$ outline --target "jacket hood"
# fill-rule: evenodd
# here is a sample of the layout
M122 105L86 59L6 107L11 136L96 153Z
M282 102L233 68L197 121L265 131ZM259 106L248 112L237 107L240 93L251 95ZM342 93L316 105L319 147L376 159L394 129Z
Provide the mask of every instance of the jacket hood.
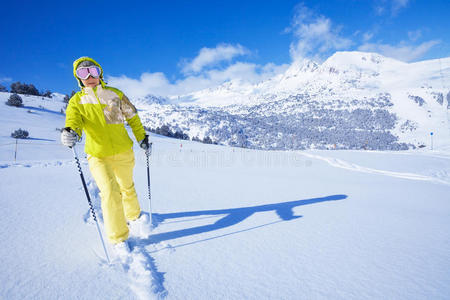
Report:
M103 79L103 70L100 64L90 57L84 56L77 59L73 62L73 74L77 81L80 88L83 88L84 86L81 81L76 75L76 70L79 64L84 61L90 61L100 68L101 73L100 74L100 82L102 86L105 86L105 83Z

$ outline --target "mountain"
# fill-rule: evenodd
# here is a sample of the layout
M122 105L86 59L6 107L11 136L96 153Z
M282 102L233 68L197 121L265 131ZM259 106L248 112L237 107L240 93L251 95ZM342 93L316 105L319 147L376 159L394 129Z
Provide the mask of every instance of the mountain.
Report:
M183 131L191 137L209 137L221 144L261 149L278 149L283 150L313 148L328 149L361 149L398 150L419 147L432 147L430 132L434 133L434 147L445 147L450 140L449 112L450 106L450 58L410 63L405 63L373 53L355 52L337 52L321 64L306 60L293 62L285 72L262 82L252 84L241 81L230 81L218 86L179 97L191 101L177 104L159 103L148 103L140 106L144 123L148 128L155 128L167 124L175 130Z
M135 99L132 99L135 101L133 101L135 105L155 104L168 104L169 102L169 100L165 98L160 96L151 95L147 95L144 97L139 98Z

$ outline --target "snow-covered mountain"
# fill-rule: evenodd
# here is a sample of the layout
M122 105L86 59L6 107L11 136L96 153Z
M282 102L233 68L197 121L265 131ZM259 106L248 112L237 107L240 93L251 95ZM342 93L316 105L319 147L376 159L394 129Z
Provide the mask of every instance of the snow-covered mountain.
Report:
M306 60L294 62L284 73L256 84L239 81L229 81L220 86L177 97L190 100L176 104L139 102L145 124L152 129L167 123L174 130L180 130L192 137L202 138L208 136L220 143L260 149L296 149L311 148L334 149L402 149L427 146L431 147L430 132L434 133L434 147L445 146L450 140L449 112L450 106L450 58L439 59L408 64L373 53L353 52L338 52L321 64Z
M169 102L169 100L163 97L159 96L151 95L147 95L147 96L135 99L133 101L135 105L155 104L168 104Z

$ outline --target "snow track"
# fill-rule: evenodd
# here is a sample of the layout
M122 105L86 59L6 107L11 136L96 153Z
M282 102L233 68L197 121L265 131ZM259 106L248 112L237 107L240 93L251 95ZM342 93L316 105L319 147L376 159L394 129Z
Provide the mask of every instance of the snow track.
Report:
M399 178L411 180L428 181L441 184L450 185L450 177L447 171L439 171L435 173L435 176L429 176L413 173L396 172L392 171L383 170L360 166L360 165L346 161L341 159L323 156L304 152L299 152L299 154L312 159L316 159L324 161L333 167L340 168L352 171L360 172L364 173L381 175Z
M28 161L14 162L0 162L0 169L7 168L22 168L43 167L48 167L63 166L75 164L76 163L72 160L67 160L63 161L50 161L46 162L36 161Z
M139 299L162 299L167 296L167 292L163 285L164 277L163 273L158 272L155 261L146 248L146 244L143 241L149 237L139 232L134 232L130 226L129 244L132 252L124 259L116 257L111 245L108 245L108 252L112 258L111 266L114 271L127 273L130 288ZM100 196L98 188L93 180L89 179L87 183L95 211L104 234L103 217L100 205ZM83 217L84 223L91 225L95 225L91 213L89 209ZM102 263L108 265L106 259L102 258ZM144 215L149 213L142 212ZM155 246L149 245L153 248Z

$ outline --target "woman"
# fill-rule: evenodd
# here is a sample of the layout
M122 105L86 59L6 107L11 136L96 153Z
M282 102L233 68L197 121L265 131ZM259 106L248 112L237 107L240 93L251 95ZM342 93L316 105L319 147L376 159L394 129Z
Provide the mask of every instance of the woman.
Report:
M106 233L110 241L118 253L130 252L127 242L129 231L127 222L143 223L147 222L145 214L141 216L141 212L133 181L134 155L132 148L133 143L124 127L124 120L131 126L134 136L144 150L149 149L149 141L136 109L125 95L118 89L107 86L103 80L103 71L101 67L94 59L87 57L81 57L73 62L73 72L81 89L70 100L66 112L66 123L61 135L62 144L72 148L81 138L83 130L86 135L86 142L85 149L91 173L100 191L101 197L101 203Z

